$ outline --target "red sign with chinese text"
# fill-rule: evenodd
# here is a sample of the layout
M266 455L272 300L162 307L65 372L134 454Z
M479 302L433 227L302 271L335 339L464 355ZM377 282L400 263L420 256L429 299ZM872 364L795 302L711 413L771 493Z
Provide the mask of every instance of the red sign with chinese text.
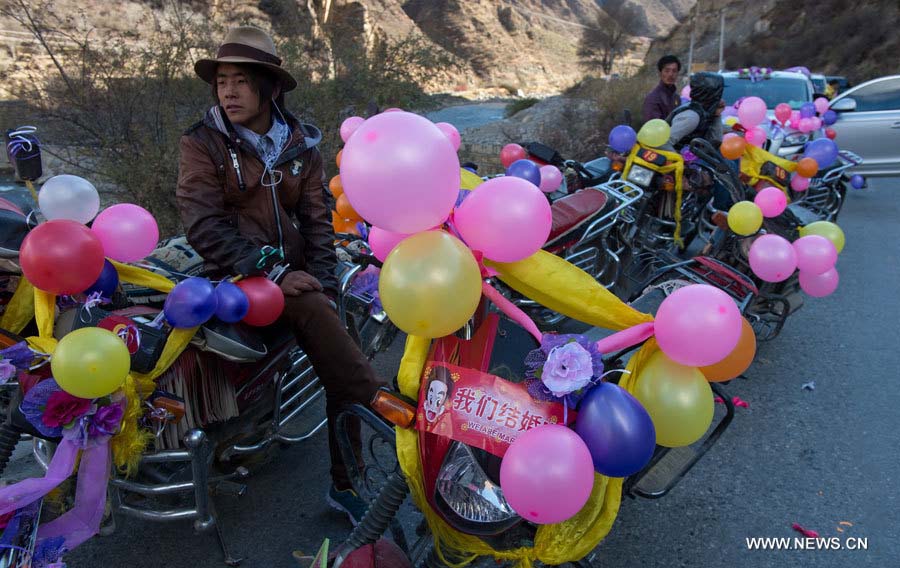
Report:
M534 400L528 392L524 384L517 384L483 372L446 363L430 361L425 370L420 393L416 424L418 430L444 436L502 457L513 441L521 434L535 427L545 424L561 424L564 420L564 409L561 403ZM567 413L569 422L574 420L575 412L571 410Z

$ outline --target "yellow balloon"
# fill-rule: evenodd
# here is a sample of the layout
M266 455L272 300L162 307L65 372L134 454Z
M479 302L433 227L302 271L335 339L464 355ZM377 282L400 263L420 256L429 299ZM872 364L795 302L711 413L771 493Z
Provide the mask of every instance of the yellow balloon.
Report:
M845 236L841 228L837 225L831 222L825 221L816 221L799 229L800 236L815 235L823 236L831 241L839 254L845 246Z
M668 358L663 352L659 351L652 355L637 379L634 395L646 409L652 419L656 433L657 444L667 447L677 447L689 445L702 437L708 429L712 421L714 409L713 394L708 382L698 368L681 365Z
M748 201L740 201L731 207L727 216L727 220L729 227L735 233L739 235L747 236L755 234L762 227L763 215L761 210L755 203Z
M637 139L642 145L653 147L658 147L667 143L670 137L670 126L665 120L659 119L652 119L643 125L637 135Z
M432 338L441 337L451 334L463 326L474 313L480 300L482 279L479 267L470 250L457 238L443 231L425 231L402 240L387 257L379 276L379 291L382 304L393 323L407 334Z
M87 327L70 332L61 339L51 357L51 366L53 377L63 390L74 396L87 399L99 398L111 394L121 387L130 369L131 361L129 351L122 339L112 332L103 328Z
M463 190L473 190L484 181L481 177L471 171L461 167L460 174L461 172L461 183L460 188Z
M727 126L732 126L738 122L738 118L736 117L730 116L725 119L724 122Z

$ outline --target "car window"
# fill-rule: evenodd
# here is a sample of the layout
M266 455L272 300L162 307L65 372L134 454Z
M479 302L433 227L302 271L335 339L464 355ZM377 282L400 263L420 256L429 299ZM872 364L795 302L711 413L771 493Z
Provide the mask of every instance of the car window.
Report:
M781 77L766 79L755 82L745 79L740 79L736 77L725 77L725 85L723 97L727 104L731 105L741 97L756 96L762 98L766 103L767 108L772 109L780 103L787 103L794 109L799 109L802 104L811 101L811 94L804 80Z
M849 95L852 98L857 102L857 112L868 111L879 111L900 109L900 78L881 81L863 87Z

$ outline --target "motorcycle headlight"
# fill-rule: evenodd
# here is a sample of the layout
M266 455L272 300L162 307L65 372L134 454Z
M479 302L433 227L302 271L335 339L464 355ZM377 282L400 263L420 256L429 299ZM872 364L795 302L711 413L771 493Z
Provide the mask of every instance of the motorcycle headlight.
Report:
M634 183L645 188L649 187L653 177L654 173L652 170L639 166L633 165L630 170L627 179L627 181Z
M437 478L436 489L437 493L451 511L463 520L469 529L471 524L490 525L502 530L518 522L520 518L507 502L499 485L490 480L476 460L472 450L465 444L455 443L448 452Z
M802 133L793 133L786 136L783 145L790 146L804 145L809 139L809 135Z

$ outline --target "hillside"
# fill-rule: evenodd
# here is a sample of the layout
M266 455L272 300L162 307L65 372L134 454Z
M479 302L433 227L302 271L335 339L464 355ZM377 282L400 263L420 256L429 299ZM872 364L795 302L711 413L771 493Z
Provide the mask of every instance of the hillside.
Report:
M850 3L839 0L764 0L751 2L744 0L708 0L696 5L671 34L654 42L650 52L650 59L668 51L687 57L691 29L690 16L695 16L695 61L713 70L717 66L719 45L719 11L724 8L726 33L724 52L724 67L732 69L753 65L765 67L782 68L803 65L815 72L845 75L856 83L878 76L900 72L900 60L896 57L900 49L900 35L896 30L896 23L900 17L900 4L895 0L866 0Z

